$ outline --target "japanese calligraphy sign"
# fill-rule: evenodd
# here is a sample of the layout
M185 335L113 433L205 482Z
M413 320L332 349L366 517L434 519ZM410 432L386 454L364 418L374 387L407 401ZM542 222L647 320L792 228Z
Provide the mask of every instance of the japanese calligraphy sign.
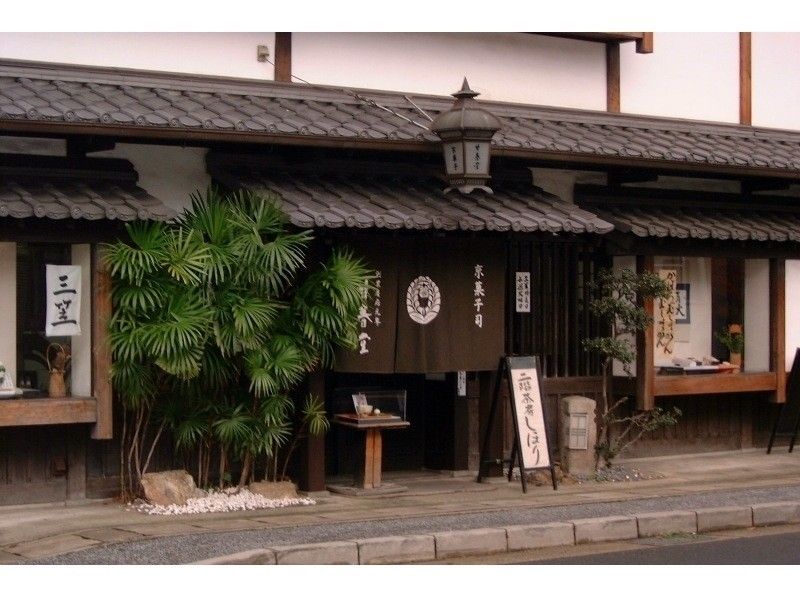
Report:
M663 269L658 271L658 276L669 285L671 292L668 298L656 300L655 331L656 355L663 357L671 357L674 351L674 346L678 313L677 278L677 271L673 269Z
M74 265L48 265L46 267L46 315L45 332L46 336L72 336L81 334L80 321L81 287L81 267Z
M532 357L507 357L510 387L514 409L515 423L517 429L522 469L530 469L551 467L549 446L546 432L540 381L536 360Z
M516 306L516 313L530 313L531 309L530 299L531 287L530 272L516 272L516 284L515 288Z

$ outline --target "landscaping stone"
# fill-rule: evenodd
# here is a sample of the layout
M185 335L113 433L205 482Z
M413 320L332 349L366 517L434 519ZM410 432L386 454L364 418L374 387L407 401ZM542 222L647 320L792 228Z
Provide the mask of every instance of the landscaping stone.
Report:
M434 533L436 548L436 558L440 559L461 556L487 554L497 552L504 552L508 550L507 538L505 529L477 529L469 530Z
M353 541L338 541L332 542L287 546L279 546L269 547L275 552L277 564L319 565L332 564L349 564L354 565L358 564L358 545Z
M253 482L248 485L248 489L254 494L257 494L269 499L298 498L297 489L296 485L290 481L272 482L263 481L261 482Z
M161 506L180 505L186 505L188 498L200 498L205 496L205 492L197 488L192 477L188 472L181 470L172 470L163 472L147 473L143 475L141 481L146 500L152 504Z
M537 524L512 526L506 527L508 546L508 550L521 550L557 546L571 545L575 543L574 528L573 523L559 523Z
M751 506L735 506L733 507L716 507L696 510L697 518L697 531L702 532L751 527L753 523Z
M778 502L757 504L752 506L753 522L753 526L764 526L796 523L800 522L800 502L788 502Z
M691 511L667 511L665 512L654 512L639 514L635 515L638 525L638 535L642 538L679 533L697 533L697 517L695 512Z
M436 558L435 540L433 536L425 535L415 535L413 536L402 536L371 538L358 541L359 563L363 565L374 564L388 564L432 560Z
M630 539L638 538L637 523L635 517L619 516L574 520L575 538L576 544Z
M276 564L276 556L274 551L267 549L255 549L228 555L199 561L191 564L200 565L272 565Z

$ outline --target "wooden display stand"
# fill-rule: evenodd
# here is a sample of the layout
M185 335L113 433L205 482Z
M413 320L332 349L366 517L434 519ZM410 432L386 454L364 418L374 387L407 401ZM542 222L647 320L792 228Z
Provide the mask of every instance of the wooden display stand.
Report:
M344 494L359 495L370 493L374 491L396 492L406 489L396 485L382 483L382 431L389 429L401 429L409 427L410 423L397 416L390 415L366 416L358 416L354 414L336 414L334 418L334 423L346 427L365 432L364 453L363 464L358 470L356 476L356 483L353 487L329 486L330 491Z

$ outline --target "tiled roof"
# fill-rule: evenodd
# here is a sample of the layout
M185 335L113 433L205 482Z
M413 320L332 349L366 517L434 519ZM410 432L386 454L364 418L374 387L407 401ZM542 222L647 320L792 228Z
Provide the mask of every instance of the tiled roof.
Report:
M226 165L215 165L212 157L209 164L209 171L215 180L228 187L272 191L280 196L283 209L293 224L302 228L325 227L375 228L392 229L537 232L606 233L613 229L610 224L575 205L527 184L493 184L494 194L477 190L467 195L454 191L444 194L446 183L434 177L320 173L282 171L233 162Z
M139 220L168 220L175 217L174 211L136 185L135 173L131 167L130 172L92 171L54 168L52 164L45 168L22 168L0 163L0 217L97 220L101 219L126 221Z
M692 208L684 207L663 209L654 207L636 207L629 205L622 206L608 206L600 208L590 207L600 217L612 223L616 231L632 234L639 237L668 237L680 239L758 241L800 242L800 213L793 211L774 211L767 209L744 210L712 208Z
M141 131L142 136L159 133L177 138L201 131L210 138L223 134L246 140L247 136L284 142L306 137L321 145L356 145L368 141L387 145L429 145L438 140L427 128L429 121L415 105L431 117L450 107L453 98L262 81L7 61L0 64L0 130L4 123L90 125L100 131ZM673 165L704 165L709 169L734 167L800 174L800 133L741 126L482 101L482 105L500 118L504 128L493 138L496 147L521 156L573 156L582 160L618 158Z

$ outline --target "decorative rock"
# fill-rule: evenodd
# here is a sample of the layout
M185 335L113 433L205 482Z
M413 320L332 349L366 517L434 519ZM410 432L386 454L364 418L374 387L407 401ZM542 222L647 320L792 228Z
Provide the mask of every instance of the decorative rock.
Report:
M403 536L372 538L357 541L359 554L359 563L363 565L372 564L395 564L429 560L434 560L436 556L434 536L416 535L414 536Z
M508 542L508 550L523 550L556 546L572 545L575 541L573 523L557 523L522 525L506 527Z
M508 549L507 538L505 529L498 529L487 528L481 529L445 532L434 534L436 545L436 558L441 559L459 556L488 554L495 552L504 552Z
M618 516L612 516L572 521L575 527L575 540L576 544L630 539L634 539L638 537L638 532L636 519L632 517Z
M639 537L643 538L676 533L697 533L697 520L695 512L691 511L670 511L668 512L653 512L637 514L638 530Z
M176 505L186 505L188 498L201 498L206 496L205 492L197 488L191 475L182 469L161 472L149 473L144 474L141 481L146 499L152 504L163 506Z
M800 522L800 502L775 502L752 505L753 519L754 526L764 526L796 523Z
M697 526L698 532L713 531L731 529L746 528L752 526L752 510L750 506L743 507L734 506L730 507L719 507L700 509L696 510L697 518Z
M274 482L263 481L261 482L253 482L248 485L248 489L254 494L257 494L269 499L298 498L296 485L290 481Z

